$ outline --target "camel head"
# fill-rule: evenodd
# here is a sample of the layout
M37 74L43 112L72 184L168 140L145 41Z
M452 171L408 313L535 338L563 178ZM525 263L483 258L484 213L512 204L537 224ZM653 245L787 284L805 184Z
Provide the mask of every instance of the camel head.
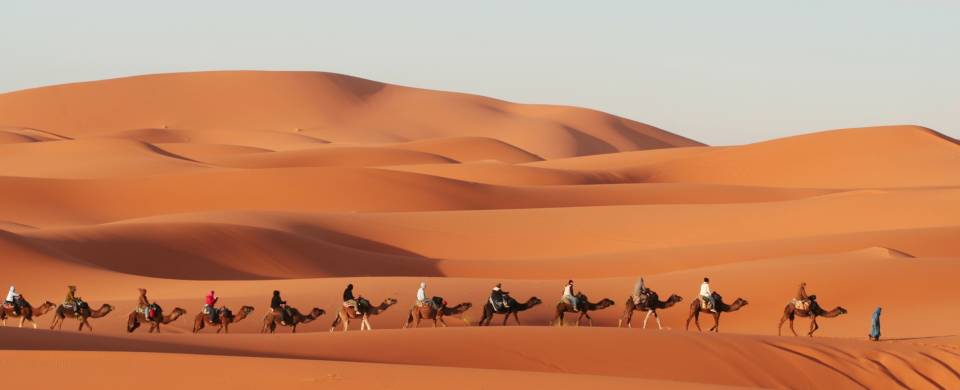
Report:
M49 310L56 308L57 304L54 303L49 301L47 301L43 303L38 309Z
M529 299L526 305L528 308L541 304L542 302L538 297L534 296Z
M175 307L171 314L175 316L181 316L187 313L185 309L177 307Z
M398 301L397 299L393 298L386 298L381 305L381 310L385 309L397 303Z
M452 307L446 309L450 312L454 314L463 313L469 310L473 306L472 303L468 302L464 302Z
M242 306L240 310L240 314L241 313L245 316L250 314L250 313L254 311L254 307L250 306Z
M321 316L325 314L325 312L323 309L317 308L313 308L311 312L310 313L309 317L316 318Z
M846 314L849 312L844 308L839 306L833 310L828 312L824 312L821 315L828 318L835 317Z
M683 301L683 297L679 295L675 294L672 294L667 300L667 302L672 303L679 303Z
M609 307L614 305L615 303L614 301L608 298L603 299L597 303L597 307L600 308L604 308Z
M748 301L744 299L740 298L737 298L730 306L732 307L739 308L747 305Z

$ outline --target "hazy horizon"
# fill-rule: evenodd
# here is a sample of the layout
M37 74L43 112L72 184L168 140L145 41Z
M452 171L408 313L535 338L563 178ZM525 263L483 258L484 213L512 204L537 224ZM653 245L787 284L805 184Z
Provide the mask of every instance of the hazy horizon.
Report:
M401 85L478 94L517 102L573 105L597 109L643 122L710 144L737 144L826 129L908 123L926 126L960 138L960 50L954 42L960 41L960 4L938 1L857 1L838 3L816 1L790 6L759 1L685 3L619 2L596 5L555 2L498 3L457 7L443 2L332 5L326 2L290 2L280 6L247 2L167 3L144 8L114 0L79 4L13 3L0 16L0 49L6 54L0 81L0 93L48 85L156 73L217 70L291 70L336 72Z

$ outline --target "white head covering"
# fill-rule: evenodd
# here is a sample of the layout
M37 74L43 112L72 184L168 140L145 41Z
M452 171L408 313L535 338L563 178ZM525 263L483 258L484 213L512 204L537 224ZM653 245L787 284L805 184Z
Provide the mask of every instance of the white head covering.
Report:
M425 282L421 282L420 284L420 288L424 288L426 287L426 283Z
M13 285L11 285L9 289L9 292L15 292L15 286Z

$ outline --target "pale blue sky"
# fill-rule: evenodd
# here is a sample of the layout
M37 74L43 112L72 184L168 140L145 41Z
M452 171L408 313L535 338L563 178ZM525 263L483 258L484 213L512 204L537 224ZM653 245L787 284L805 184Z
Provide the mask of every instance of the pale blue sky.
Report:
M712 144L743 143L823 129L897 123L921 124L960 138L960 0L663 1L485 1L389 1L377 2L307 1L42 1L12 0L0 5L0 92L51 84L159 72L232 69L333 71L404 85L473 93L521 102L569 104L594 108L635 119Z

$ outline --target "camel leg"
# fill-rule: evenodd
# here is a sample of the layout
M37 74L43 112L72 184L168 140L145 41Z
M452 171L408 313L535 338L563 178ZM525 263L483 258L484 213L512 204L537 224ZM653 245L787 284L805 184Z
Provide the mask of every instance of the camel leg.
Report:
M520 321L519 322L518 312L514 311L516 312L513 312L514 319L518 326L522 325Z
M31 320L31 322L33 326L34 329L38 329L38 324L36 320Z
M792 332L794 336L798 336L798 335L795 330L794 325L795 316L791 315L790 317L789 315L789 321L790 329Z
M698 331L702 333L702 331L701 327L699 323L699 314L700 314L699 310L695 313L694 317L694 321Z
M21 317L19 323L18 328L22 328L25 318L26 317Z
M648 311L644 319L642 328L645 329L646 329L648 319L653 312L654 311Z
M626 311L618 324L618 327L620 327L620 323L624 322L624 317L626 320L626 324L628 328L632 328L632 319L633 311L635 311L631 308L627 310Z
M347 317L342 318L343 324L343 331L346 332L348 331L349 327L349 323L350 319L349 316L345 316Z
M296 333L298 323L294 322L294 324L292 326L292 333Z
M713 315L715 322L714 326L710 329L713 331L718 333L719 331L719 325L720 313L718 312L714 312Z
M502 324L504 326L506 325L511 313L509 311L505 316L505 317Z
M811 320L811 324L809 333L808 334L809 337L813 337L813 333L817 330L819 329L819 327L816 320L817 316L813 316Z
M439 321L443 328L448 326L444 320L443 317L439 317Z

